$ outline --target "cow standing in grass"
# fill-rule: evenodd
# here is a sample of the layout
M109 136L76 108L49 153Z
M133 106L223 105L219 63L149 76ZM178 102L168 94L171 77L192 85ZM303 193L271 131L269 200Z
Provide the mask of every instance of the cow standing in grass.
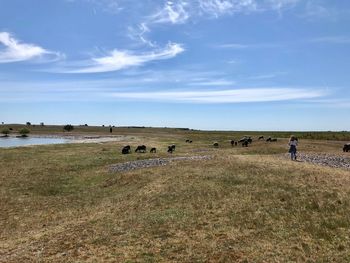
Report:
M129 154L131 149L130 145L126 145L128 146L124 146L122 149L122 154Z
M150 153L156 153L156 148L154 146L152 149L151 147Z
M176 146L174 144L169 146L168 147L168 151L166 152L170 153L173 153L175 150Z
M344 145L343 150L345 152L349 152L350 150L350 143L348 143Z
M137 147L135 151L135 152L144 153L146 152L146 146L145 145L141 145Z

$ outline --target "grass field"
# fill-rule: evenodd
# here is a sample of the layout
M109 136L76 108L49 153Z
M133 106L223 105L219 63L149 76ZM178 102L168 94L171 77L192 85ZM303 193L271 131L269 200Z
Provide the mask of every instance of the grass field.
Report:
M0 262L350 262L350 171L291 161L283 155L287 150L287 138L291 133L261 132L205 132L177 129L115 128L112 135L131 135L126 141L95 144L69 144L0 149ZM166 146L174 142L178 146L173 156L211 155L213 159L202 161L177 161L168 166L150 168L122 173L109 173L108 165L133 160L168 156ZM350 132L326 133L295 133L300 139L300 152L321 152L350 156L341 150L344 141L350 140ZM268 135L279 138L278 143L254 142L249 148L231 147L229 140L246 134L251 136ZM157 147L158 153L120 155L120 148L127 143L133 146L140 144ZM70 134L109 135L109 128L78 127ZM59 126L37 127L31 127L33 134L63 134ZM211 146L214 141L221 143L218 149ZM192 144L184 143L186 139L194 140ZM12 124L14 130L21 128Z

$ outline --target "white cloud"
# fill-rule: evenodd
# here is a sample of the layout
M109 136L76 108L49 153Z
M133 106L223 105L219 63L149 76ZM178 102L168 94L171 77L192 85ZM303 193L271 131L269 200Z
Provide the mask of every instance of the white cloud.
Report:
M241 89L213 91L166 91L144 92L128 92L112 93L113 97L121 99L151 101L153 101L187 103L236 103L259 102L268 102L277 101L296 100L317 98L325 95L325 92L319 90L315 90L295 88L248 88L246 89Z
M186 7L188 6L187 2L183 1L177 1L176 3L172 1L167 1L165 5L161 10L154 14L149 17L150 23L163 23L180 24L185 23L189 17L189 13L186 11Z
M16 39L8 32L0 32L0 63L7 63L25 61L36 59L45 59L43 60L50 59L48 60L57 59L60 55L60 54L53 52L47 50L39 46L32 44L21 43ZM1 49L1 45L5 47Z
M199 7L201 11L207 14L217 17L224 14L229 14L239 12L256 11L257 9L257 4L255 0L199 0Z
M59 72L66 73L95 73L116 71L127 68L136 66L140 66L148 62L158 60L162 60L172 58L185 51L181 44L173 43L169 43L165 48L161 49L157 49L154 51L145 53L137 54L129 51L125 51L115 50L111 51L109 55L103 57L95 58L89 61L83 61L82 63L78 63L79 66L73 65L73 69L64 70L60 70Z

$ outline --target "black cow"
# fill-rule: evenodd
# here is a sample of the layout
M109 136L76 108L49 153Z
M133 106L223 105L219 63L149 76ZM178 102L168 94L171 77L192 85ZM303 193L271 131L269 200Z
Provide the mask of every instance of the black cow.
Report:
M192 143L194 141L190 140L189 143Z
M146 146L145 145L141 145L137 147L135 151L135 152L144 153L146 152Z
M350 143L348 143L344 145L343 150L345 152L349 152L350 150Z
M264 136L261 136L257 139L259 140L263 140L264 138Z
M242 142L242 147L248 147L249 142L248 139Z
M252 143L252 139L249 135L249 137L247 136L245 136L241 138L238 142L238 143L242 143L246 141L248 141L248 143Z
M131 149L131 148L128 144L126 147L125 145L122 149L122 154L129 154Z
M191 141L187 139L185 142L188 143Z
M170 153L173 153L175 150L176 146L174 144L169 146L168 147L168 151L166 152Z
M269 137L266 141L267 142L277 142L277 138L273 138Z
M154 146L152 149L151 147L150 153L156 153L156 148Z
M219 147L219 143L218 142L214 142L213 145L215 147Z
M232 140L230 141L232 148L234 146L235 142L236 141Z

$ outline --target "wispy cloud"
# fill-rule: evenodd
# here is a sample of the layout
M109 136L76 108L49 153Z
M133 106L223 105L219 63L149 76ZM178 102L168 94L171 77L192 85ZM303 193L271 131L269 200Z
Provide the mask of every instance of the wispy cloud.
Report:
M0 59L0 63L9 63L14 62L27 61L36 59L40 59L43 61L51 60L55 60L62 56L58 53L47 50L39 46L32 44L22 43L18 40L13 37L10 33L6 32L0 32Z
M315 90L295 88L249 88L245 89L241 89L213 91L166 91L144 92L121 92L109 94L107 95L115 98L131 100L152 101L186 103L240 103L263 102L298 100L316 98L324 96L326 93L320 90Z
M189 83L189 86L230 86L235 85L235 82L233 81L222 79L218 79L220 80L206 80L195 82Z
M143 53L138 54L130 51L113 50L106 56L94 58L88 61L84 61L68 65L68 67L57 71L63 73L96 73L116 71L131 67L140 66L148 62L159 60L169 59L174 57L181 53L185 50L181 44L173 43L169 43L165 48L161 49L156 49L151 52Z
M297 3L301 2L301 0L266 0L265 2L268 4L271 9L277 10L281 10L286 8L290 8L294 7Z
M164 7L159 11L149 17L149 23L163 23L180 24L185 23L189 17L190 16L186 8L188 6L187 2L183 1L179 1L175 2L171 1L167 1Z
M230 14L240 12L249 12L256 11L258 7L258 6L255 0L199 0L199 6L200 10L206 14L208 14L215 17L218 17L225 14Z

